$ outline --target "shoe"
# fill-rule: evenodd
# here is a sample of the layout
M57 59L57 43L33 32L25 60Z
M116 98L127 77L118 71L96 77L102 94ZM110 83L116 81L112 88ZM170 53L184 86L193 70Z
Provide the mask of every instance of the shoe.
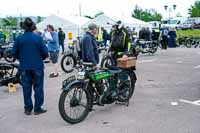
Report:
M31 115L31 111L29 110L25 110L24 113L26 115Z
M35 115L39 115L47 112L47 110L41 108L39 111L35 111L34 114Z

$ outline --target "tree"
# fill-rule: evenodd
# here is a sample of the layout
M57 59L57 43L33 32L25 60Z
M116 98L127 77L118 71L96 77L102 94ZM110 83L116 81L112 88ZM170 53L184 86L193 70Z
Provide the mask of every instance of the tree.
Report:
M14 27L12 28L17 27L18 21L18 19L14 17L10 16L10 17L3 18L2 21L2 25L5 27Z
M193 5L188 9L189 11L190 17L200 17L200 0L198 0L193 4L195 5Z
M41 16L37 16L37 23L40 23L42 21L42 17Z
M162 17L163 16L154 9L147 9L143 10L143 9L136 5L134 10L132 14L132 17L142 20L146 22L153 21L161 21Z

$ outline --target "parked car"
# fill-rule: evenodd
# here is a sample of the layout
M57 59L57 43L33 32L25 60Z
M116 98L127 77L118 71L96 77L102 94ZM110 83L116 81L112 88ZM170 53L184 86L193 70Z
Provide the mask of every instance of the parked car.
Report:
M188 18L188 21L187 19L185 23L184 21L184 23L180 25L179 29L185 30L192 29L196 29L197 28L199 23L200 23L200 18Z
M200 29L200 23L196 24L194 24L192 25L192 29Z
M166 21L162 21L161 23L162 23L161 27L175 28L178 29L179 26L180 28L180 25L184 23L187 19L188 18L182 17L177 17L170 19Z

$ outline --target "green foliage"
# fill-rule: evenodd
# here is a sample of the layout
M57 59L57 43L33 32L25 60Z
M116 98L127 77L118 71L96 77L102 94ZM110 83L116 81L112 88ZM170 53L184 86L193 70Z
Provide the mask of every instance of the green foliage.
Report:
M144 10L136 5L134 10L132 14L132 17L142 20L146 22L153 21L161 21L162 17L163 16L154 9L149 9L151 10L146 9Z
M200 37L200 30L178 30L177 32L177 36L180 37Z
M18 22L17 18L11 17L12 16L5 18L2 19L2 25L5 27L17 27Z
M192 6L188 9L189 11L190 16L193 17L200 17L200 0L197 0L193 6Z

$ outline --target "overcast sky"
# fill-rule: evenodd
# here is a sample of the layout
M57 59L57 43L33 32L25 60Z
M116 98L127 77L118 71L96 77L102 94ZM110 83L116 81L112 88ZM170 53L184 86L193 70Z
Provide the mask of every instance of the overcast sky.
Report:
M164 17L168 17L168 13L164 10L164 5L169 5L171 8L175 3L177 6L177 8L174 14L180 13L185 16L187 16L189 6L193 4L195 0L4 0L0 0L1 5L0 6L0 17L8 15L20 16L20 12L23 16L33 16L31 15L40 16L46 16L59 13L60 14L73 15L77 15L79 12L78 4L79 2L80 1L82 9L82 15L93 15L99 11L102 11L109 15L114 16L126 16L130 15L134 8L136 4L143 8L155 8L156 10L164 15Z

